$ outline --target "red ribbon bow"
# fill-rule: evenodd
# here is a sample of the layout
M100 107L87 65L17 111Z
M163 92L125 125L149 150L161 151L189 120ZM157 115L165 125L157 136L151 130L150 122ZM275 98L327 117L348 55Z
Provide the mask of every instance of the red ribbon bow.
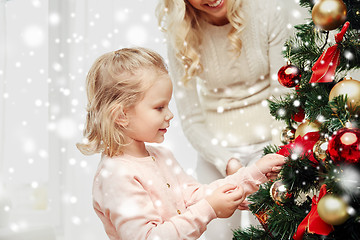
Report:
M326 194L326 186L327 185L323 184L320 190L319 197L314 196L312 200L312 205L311 210L309 213L299 225L297 231L293 236L294 240L300 240L302 239L305 232L306 231L310 233L321 235L325 235L326 236L334 230L332 225L325 223L320 217L317 211L317 204L322 197Z
M324 52L322 54L319 58L315 63L312 68L313 73L310 80L310 83L317 82L331 82L333 81L336 69L339 64L340 60L340 51L338 48L338 44L342 41L343 37L346 32L348 28L350 23L346 22L343 27L340 33L336 34L335 37L336 44L335 45L330 47Z
M300 135L292 142L286 145L280 146L280 150L276 153L286 157L290 156L291 153L294 153L298 155L298 156L306 154L309 160L314 163L318 165L318 161L314 158L312 150L315 144L319 139L320 137L320 133L318 132L310 132L306 134L303 137Z

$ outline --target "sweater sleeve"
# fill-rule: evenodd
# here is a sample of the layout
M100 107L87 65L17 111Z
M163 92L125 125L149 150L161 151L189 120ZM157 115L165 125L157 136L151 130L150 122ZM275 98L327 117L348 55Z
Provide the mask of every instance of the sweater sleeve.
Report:
M180 215L176 215L165 221L157 211L149 194L144 188L141 182L135 176L119 171L122 173L109 175L105 172L98 175L98 182L99 185L93 193L94 197L94 209L102 221L106 231L111 240L120 239L142 240L147 239L198 239L206 229L206 225L216 216L208 202L204 199L197 202Z
M193 177L188 175L183 171L178 176L179 182L183 187L183 193L185 201L186 206L190 206L203 199L214 190L226 184L232 184L237 186L241 186L244 190L244 194L247 196L253 193L258 190L260 184L268 181L267 177L257 168L256 164L252 164L251 166L245 167L240 168L236 173L215 181L209 184L201 184L194 179ZM179 166L177 167L181 168L176 161L173 161Z
M206 125L197 90L196 79L191 79L185 87L181 80L184 73L183 67L176 57L173 49L169 45L168 50L168 57L171 77L174 84L174 93L176 105L181 121L182 128L187 139L198 153L205 159L215 165L222 175L226 177L226 168L228 160L234 155L225 148L217 144L212 143L214 138Z

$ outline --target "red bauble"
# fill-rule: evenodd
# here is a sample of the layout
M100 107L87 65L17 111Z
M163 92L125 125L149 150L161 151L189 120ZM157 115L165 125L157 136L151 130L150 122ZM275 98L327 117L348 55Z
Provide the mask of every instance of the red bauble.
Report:
M295 66L291 64L288 64L284 66L280 68L280 69L278 72L278 80L280 84L284 86L289 88L294 87L300 82L301 77L301 73L299 69Z
M349 163L360 163L360 130L357 128L342 128L335 133L331 138L329 142L327 151L330 157L334 162L338 163L342 162Z
M304 120L305 116L305 112L303 108L299 107L298 110L299 111L292 116L291 115L291 119L297 122L302 122Z

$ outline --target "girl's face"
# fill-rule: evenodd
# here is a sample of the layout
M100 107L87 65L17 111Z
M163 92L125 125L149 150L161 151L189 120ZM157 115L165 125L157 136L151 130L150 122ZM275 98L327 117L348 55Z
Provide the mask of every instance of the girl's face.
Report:
M228 23L229 22L227 18L227 0L187 0L193 7L193 8L197 9L205 14L206 17L209 22L215 25L223 25Z
M169 108L169 103L172 96L172 83L167 73L159 75L155 70L145 70L141 77L146 78L154 78L147 80L153 83L145 93L144 98L133 107L126 112L129 122L126 131L126 135L137 142L150 142L161 143L164 139L164 135L167 131L167 129L170 125L170 121L173 117L173 115Z

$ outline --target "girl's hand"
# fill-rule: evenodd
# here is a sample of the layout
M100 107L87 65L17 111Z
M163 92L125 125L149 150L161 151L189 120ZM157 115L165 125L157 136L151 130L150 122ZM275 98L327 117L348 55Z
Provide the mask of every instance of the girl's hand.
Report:
M242 165L238 159L232 158L228 161L228 163L226 169L226 175L231 175L238 171L242 166Z
M238 207L237 209L240 210L249 210L249 206L250 202L245 199Z
M245 195L242 187L233 185L231 184L227 184L215 189L212 193L212 194L205 198L209 203L214 210L218 218L227 218L233 215L234 212L244 200L245 199Z
M276 179L282 167L282 166L285 162L285 157L281 155L277 154L268 154L266 155L260 159L255 163L259 170L264 174L265 174L268 179Z

